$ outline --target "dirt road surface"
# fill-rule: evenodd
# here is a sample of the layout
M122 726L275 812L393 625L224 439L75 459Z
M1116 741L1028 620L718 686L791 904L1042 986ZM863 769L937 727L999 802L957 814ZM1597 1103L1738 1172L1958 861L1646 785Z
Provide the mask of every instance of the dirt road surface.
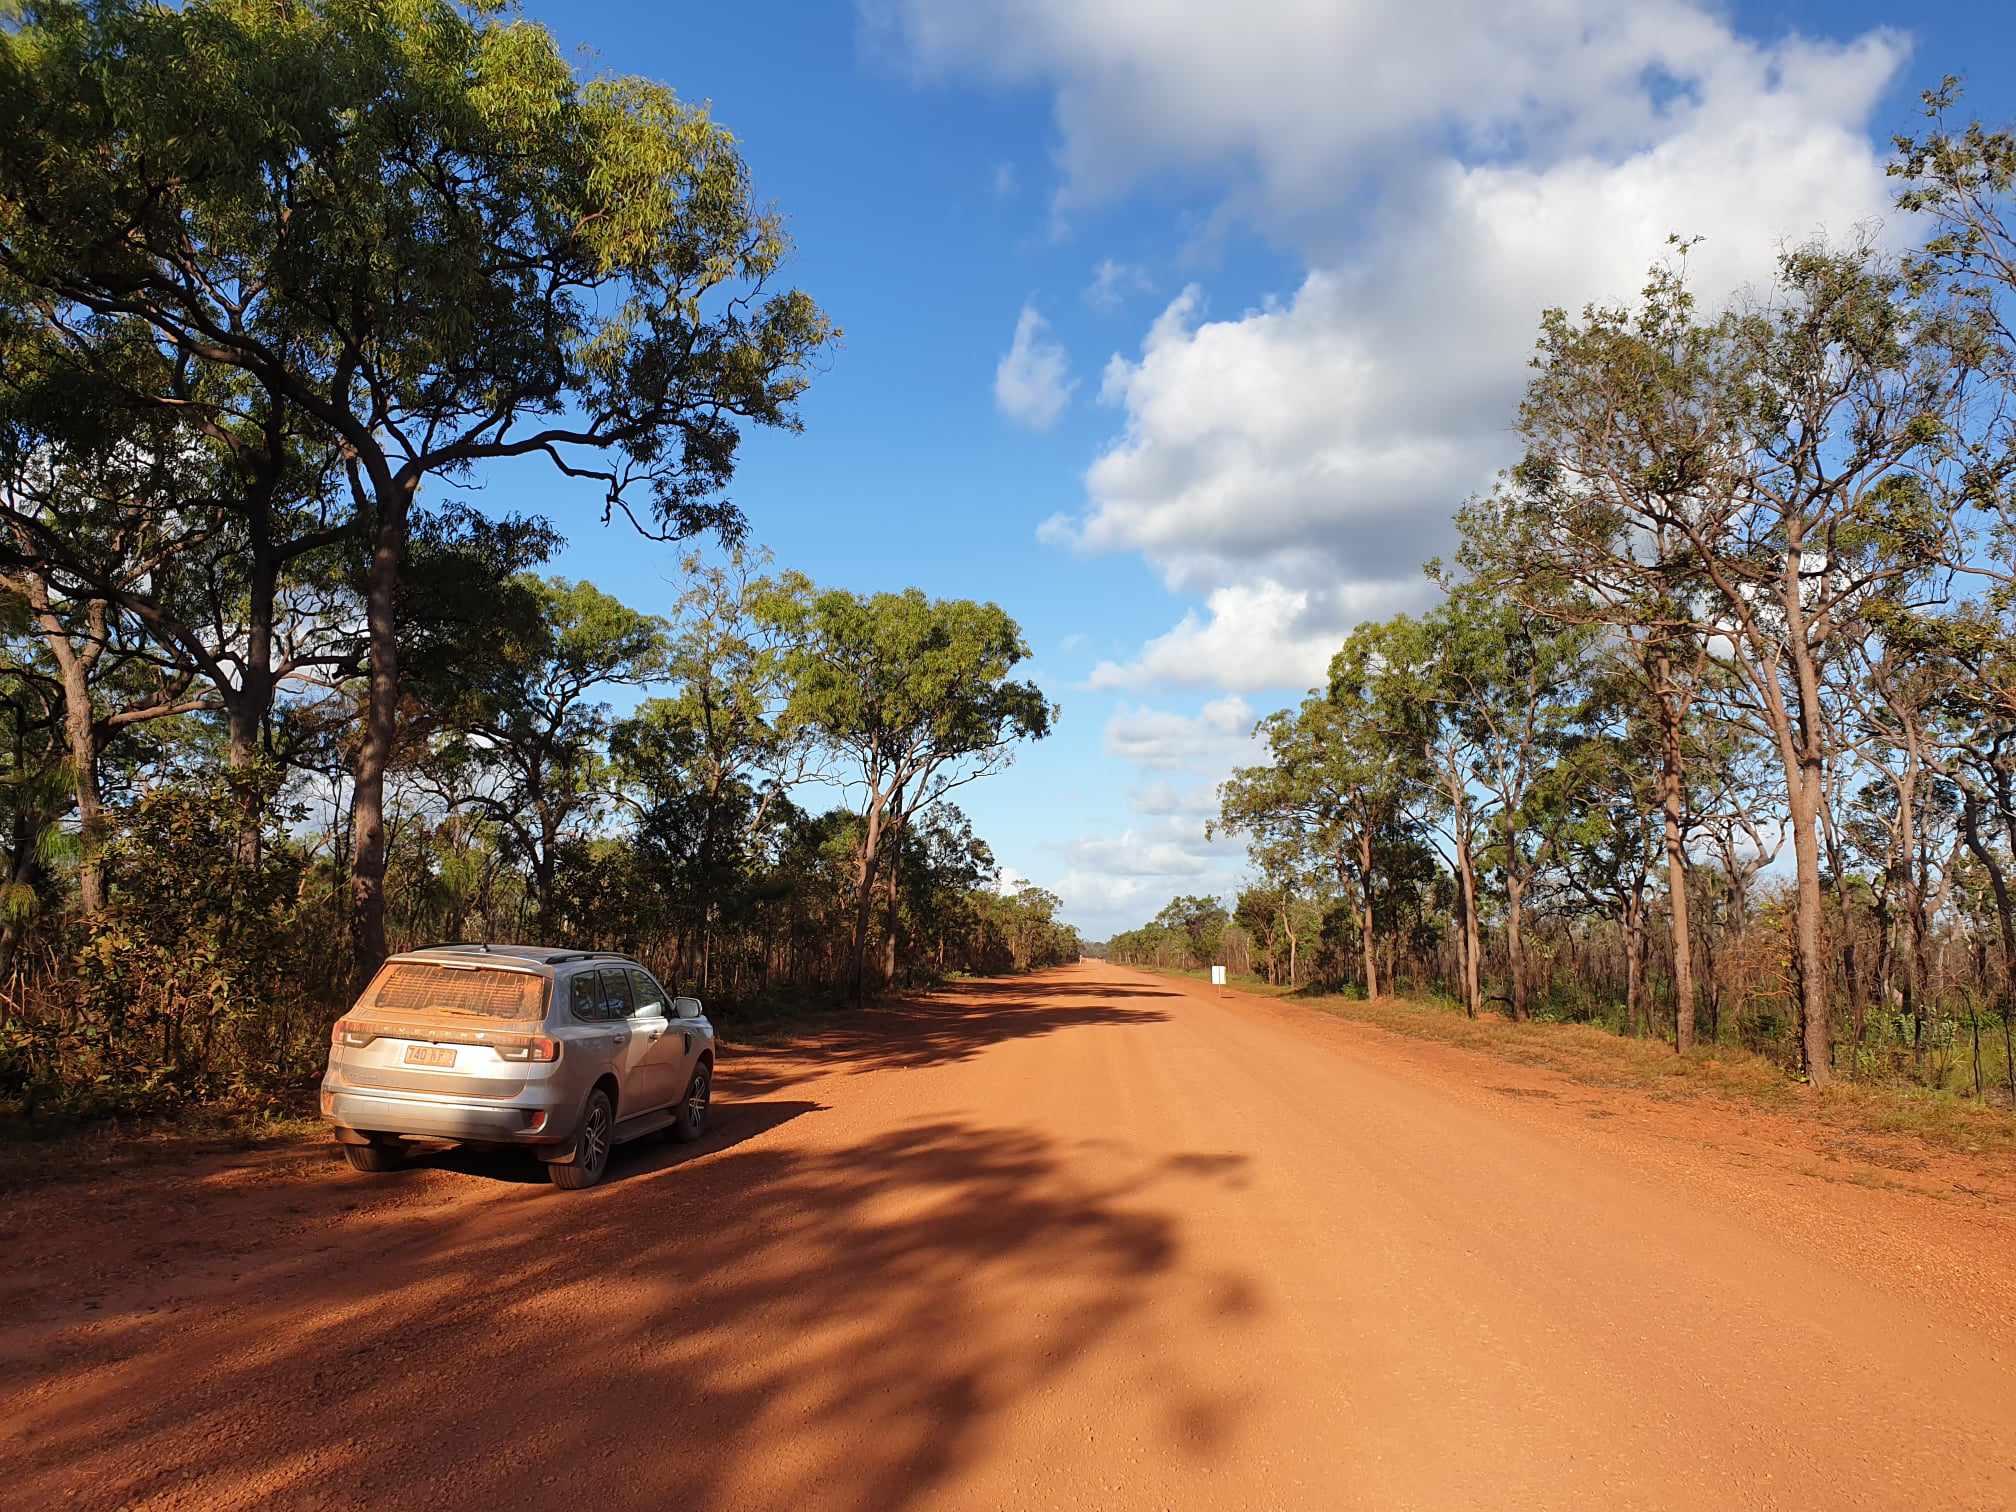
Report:
M388 1178L355 1175L319 1142L32 1190L0 1217L0 1503L11 1507L736 1508L2016 1508L2016 1180L1992 1167L1836 1140L1801 1119L1611 1091L1284 1005L1091 963L957 990L724 1062L715 1132L699 1147L632 1146L597 1191L557 1193L531 1165L455 1151Z

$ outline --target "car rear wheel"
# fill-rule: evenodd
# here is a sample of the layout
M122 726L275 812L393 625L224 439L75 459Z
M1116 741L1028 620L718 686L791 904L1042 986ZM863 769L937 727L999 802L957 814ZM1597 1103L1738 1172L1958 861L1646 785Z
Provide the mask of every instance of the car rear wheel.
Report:
M342 1148L347 1161L353 1170L370 1173L384 1173L400 1169L405 1164L403 1151L394 1146L374 1143L365 1145L344 1144Z
M703 1060L696 1068L684 1098L677 1109L677 1117L672 1127L673 1138L680 1142L694 1142L701 1138L705 1131L711 1094L711 1064Z
M590 1093L576 1138L575 1157L571 1162L549 1164L547 1170L554 1185L566 1190L580 1190L595 1185L606 1171L613 1144L614 1119L612 1106L606 1093L598 1089Z

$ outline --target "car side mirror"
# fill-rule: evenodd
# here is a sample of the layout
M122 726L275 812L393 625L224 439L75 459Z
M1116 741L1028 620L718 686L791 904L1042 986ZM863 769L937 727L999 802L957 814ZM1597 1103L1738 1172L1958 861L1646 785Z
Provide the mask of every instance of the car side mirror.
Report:
M700 1017L702 1013L702 1002L698 999L687 995L674 998L674 1011L676 1016L683 1019L692 1019Z

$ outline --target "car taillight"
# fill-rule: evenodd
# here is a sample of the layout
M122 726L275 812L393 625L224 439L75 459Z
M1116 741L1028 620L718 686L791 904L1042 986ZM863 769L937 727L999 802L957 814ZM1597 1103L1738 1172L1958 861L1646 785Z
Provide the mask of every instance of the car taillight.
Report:
M375 1032L362 1024L354 1021L340 1020L333 1025L331 1036L332 1044L356 1048L368 1046L378 1037Z
M559 1060L561 1043L556 1039L544 1036L511 1036L497 1038L490 1041L501 1059L516 1062L553 1062Z

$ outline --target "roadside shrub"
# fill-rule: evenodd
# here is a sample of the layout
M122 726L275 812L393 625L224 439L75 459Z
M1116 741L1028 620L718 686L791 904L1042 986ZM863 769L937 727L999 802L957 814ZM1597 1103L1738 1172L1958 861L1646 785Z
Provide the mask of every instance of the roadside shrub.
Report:
M111 893L106 909L83 933L74 950L75 1013L58 1064L72 1091L124 1108L201 1098L264 1093L315 1071L341 982L330 945L342 941L326 887L316 888L309 860L287 832L301 812L280 800L278 773L258 766L150 790L125 812L105 851Z

